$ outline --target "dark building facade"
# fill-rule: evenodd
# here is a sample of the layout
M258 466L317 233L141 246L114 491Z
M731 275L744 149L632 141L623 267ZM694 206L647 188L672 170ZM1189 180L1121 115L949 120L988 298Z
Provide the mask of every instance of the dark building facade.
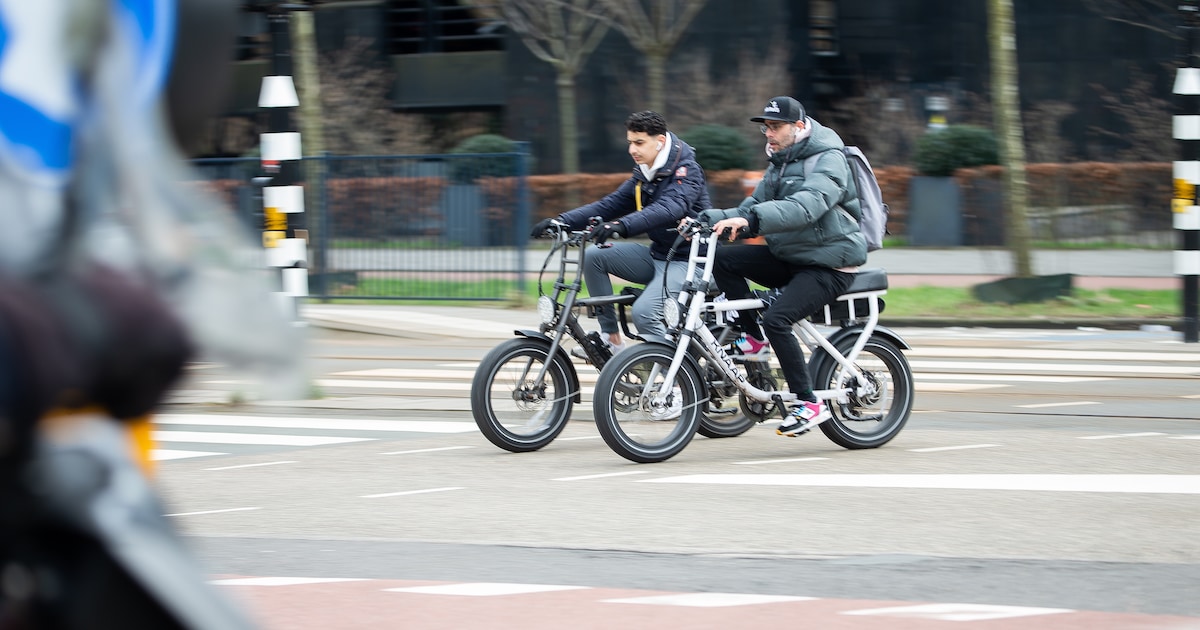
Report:
M740 57L767 59L783 50L789 84L779 88L800 98L817 118L832 119L842 103L874 86L888 94L910 116L927 117L929 103L947 103L949 122L978 118L988 99L989 77L986 1L982 0L708 0L671 55L668 90L683 94L682 74L671 74L704 54L710 61L710 76L718 83L755 68L735 65ZM391 100L396 110L419 113L492 112L499 116L506 136L531 142L540 172L557 172L561 163L555 69L535 57L505 24L496 3L445 0L388 0L375 2L332 3L316 12L319 47L334 50L352 36L372 39L397 74ZM1057 128L1073 157L1094 159L1103 154L1106 141L1094 129L1121 125L1099 96L1101 87L1118 94L1138 77L1148 78L1154 93L1168 100L1177 44L1169 35L1108 19L1088 9L1088 0L1014 0L1022 104L1025 110L1045 101L1069 104L1074 111ZM622 34L611 29L576 78L581 169L604 173L628 168L621 125L628 112L643 108L644 62ZM261 16L247 16L236 111L252 111L264 63L254 51ZM865 129L843 114L838 127L849 140L870 146ZM761 106L747 95L746 112ZM673 121L672 106L664 113Z

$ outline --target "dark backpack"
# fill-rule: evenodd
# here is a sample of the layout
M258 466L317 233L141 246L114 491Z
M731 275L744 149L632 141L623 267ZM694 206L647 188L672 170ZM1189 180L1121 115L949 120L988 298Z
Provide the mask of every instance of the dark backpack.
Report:
M846 158L853 176L861 210L860 229L865 238L868 252L880 249L887 231L888 205L882 201L882 194L870 163L857 146L845 146L841 150ZM818 153L805 160L804 166L806 177L815 167L815 163L823 153Z

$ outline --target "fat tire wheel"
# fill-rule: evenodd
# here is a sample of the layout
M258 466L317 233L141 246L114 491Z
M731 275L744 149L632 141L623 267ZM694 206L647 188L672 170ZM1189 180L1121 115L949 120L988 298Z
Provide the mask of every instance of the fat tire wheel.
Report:
M550 361L543 388L539 391L532 388L533 381L548 358L549 342L526 338L515 338L502 343L487 354L477 368L471 387L471 406L474 419L479 430L492 444L511 452L527 452L537 450L552 442L564 429L571 415L575 387L563 353L559 353Z
M714 400L724 400L713 381L717 379L724 379L724 375L710 365L707 359L701 359L701 370L706 377L704 385L705 389L708 393L708 399L703 408L709 412L702 413L697 433L705 437L712 439L736 437L742 435L757 424L757 420L746 415L744 406L741 404L744 396L738 392L738 407L736 413L719 415L710 411ZM754 372L747 376L754 385Z
M911 367L900 349L884 338L873 336L865 345L856 362L856 366L870 375L877 390L874 394L861 398L852 392L847 403L830 400L825 401L833 417L818 426L831 441L847 449L861 449L876 448L892 440L905 425L911 413L914 400L914 385ZM815 390L834 388L842 367L831 357L825 354L813 369ZM838 351L844 355L851 350L855 342L855 337L847 337L837 344Z
M761 423L768 419L777 418L779 413L774 402L762 402L749 399L743 394L739 394L739 404L743 414L755 423ZM750 384L765 391L778 391L778 381L772 376L769 368L761 364L755 370L749 373L747 379Z
M665 404L655 396L661 374L665 374L673 359L674 349L667 345L647 343L621 352L605 365L598 378L593 397L593 410L599 433L612 450L626 459L639 463L655 463L665 461L682 451L693 438L700 423L703 383L690 362L684 363L677 372L672 387L672 396L679 396L679 416L675 419L654 419L656 405Z

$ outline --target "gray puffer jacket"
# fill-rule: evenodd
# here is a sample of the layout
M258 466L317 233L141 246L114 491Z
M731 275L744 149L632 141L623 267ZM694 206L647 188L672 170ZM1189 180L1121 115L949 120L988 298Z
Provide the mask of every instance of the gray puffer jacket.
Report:
M736 208L707 210L700 215L712 225L721 219L740 216L748 219L756 235L764 236L771 253L780 259L796 264L840 268L865 264L867 260L866 242L858 226L861 212L850 167L841 149L845 145L836 132L809 117L806 122L812 129L810 136L769 157L770 164L755 191ZM820 153L810 173L805 173L805 159Z

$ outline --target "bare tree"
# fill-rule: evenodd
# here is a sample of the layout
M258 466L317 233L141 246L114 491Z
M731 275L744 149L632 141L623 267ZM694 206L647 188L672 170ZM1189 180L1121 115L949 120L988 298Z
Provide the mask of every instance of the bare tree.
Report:
M324 140L326 148L333 153L350 154L425 153L430 145L430 130L422 116L398 113L392 110L389 98L394 81L393 71L383 63L372 49L370 39L353 38L340 50L326 55L321 59L319 71L321 79L320 101L324 113Z
M260 139L253 115L227 115L213 118L206 122L204 133L198 141L195 154L201 156L245 156L258 150Z
M318 57L315 30L315 21L311 11L295 11L290 14L290 21L297 92L300 105L298 113L300 131L302 135L303 149L308 155L321 155L325 150L323 116L321 105L321 91L317 55Z
M1178 40L1180 36L1177 30L1178 22L1177 0L1083 0L1084 6L1094 13L1108 20L1150 30L1164 36Z
M667 59L681 37L708 0L599 0L608 8L611 21L628 39L633 47L644 55L647 66L647 80L648 108L666 114L665 84Z
M1060 101L1044 101L1031 107L1025 120L1026 146L1030 163L1054 163L1066 161L1072 156L1062 136L1061 129L1062 121L1076 112L1077 108L1072 104Z
M565 0L552 2L547 0L505 0L503 6L504 15L509 26L536 57L552 65L556 69L563 173L577 173L579 169L575 83L575 77L608 30L608 21L596 17L608 15L603 0Z
M1131 68L1129 85L1117 95L1102 85L1093 85L1107 109L1126 123L1128 129L1116 130L1095 126L1090 129L1097 136L1116 140L1129 146L1116 152L1117 159L1158 161L1175 154L1177 143L1173 138L1170 127L1174 110L1171 101L1153 96L1162 93L1147 76L1154 73L1147 68L1139 69ZM1182 36L1179 29L1181 23L1180 6L1188 3L1177 0L1084 0L1083 5L1104 19L1148 30L1160 36L1173 40L1180 40ZM1113 157L1110 151L1102 159Z
M830 113L830 121L848 143L862 147L874 165L881 166L909 164L917 141L928 129L922 113L912 105L923 101L923 94L907 83L867 82L860 89L860 95L842 99L835 104Z
M1033 276L1030 249L1032 237L1027 219L1027 190L1025 170L1025 158L1018 85L1016 41L1011 0L989 0L988 7L989 45L992 64L992 91L996 133L1001 151L1001 161L1004 168L1004 188L1008 211L1008 244L1013 254L1016 277L1027 278Z
M791 93L792 86L788 66L788 45L781 43L760 54L749 46L739 47L735 67L724 76L716 76L712 69L712 50L697 51L687 63L672 66L670 77L673 86L668 101L672 114L669 120L673 129L685 130L698 124L715 124L727 126L740 131L748 141L757 144L765 142L757 126L749 123L749 116L771 97ZM631 102L636 102L634 96L642 94L639 85L623 85ZM775 40L783 42L783 38L779 37Z
M1096 135L1114 140L1126 147L1109 156L1121 161L1168 161L1178 153L1178 143L1172 131L1172 113L1176 110L1167 99L1157 97L1152 80L1141 73L1133 73L1129 85L1119 93L1114 93L1097 83L1093 85L1106 109L1124 121L1126 129L1115 129L1093 125L1090 130Z

